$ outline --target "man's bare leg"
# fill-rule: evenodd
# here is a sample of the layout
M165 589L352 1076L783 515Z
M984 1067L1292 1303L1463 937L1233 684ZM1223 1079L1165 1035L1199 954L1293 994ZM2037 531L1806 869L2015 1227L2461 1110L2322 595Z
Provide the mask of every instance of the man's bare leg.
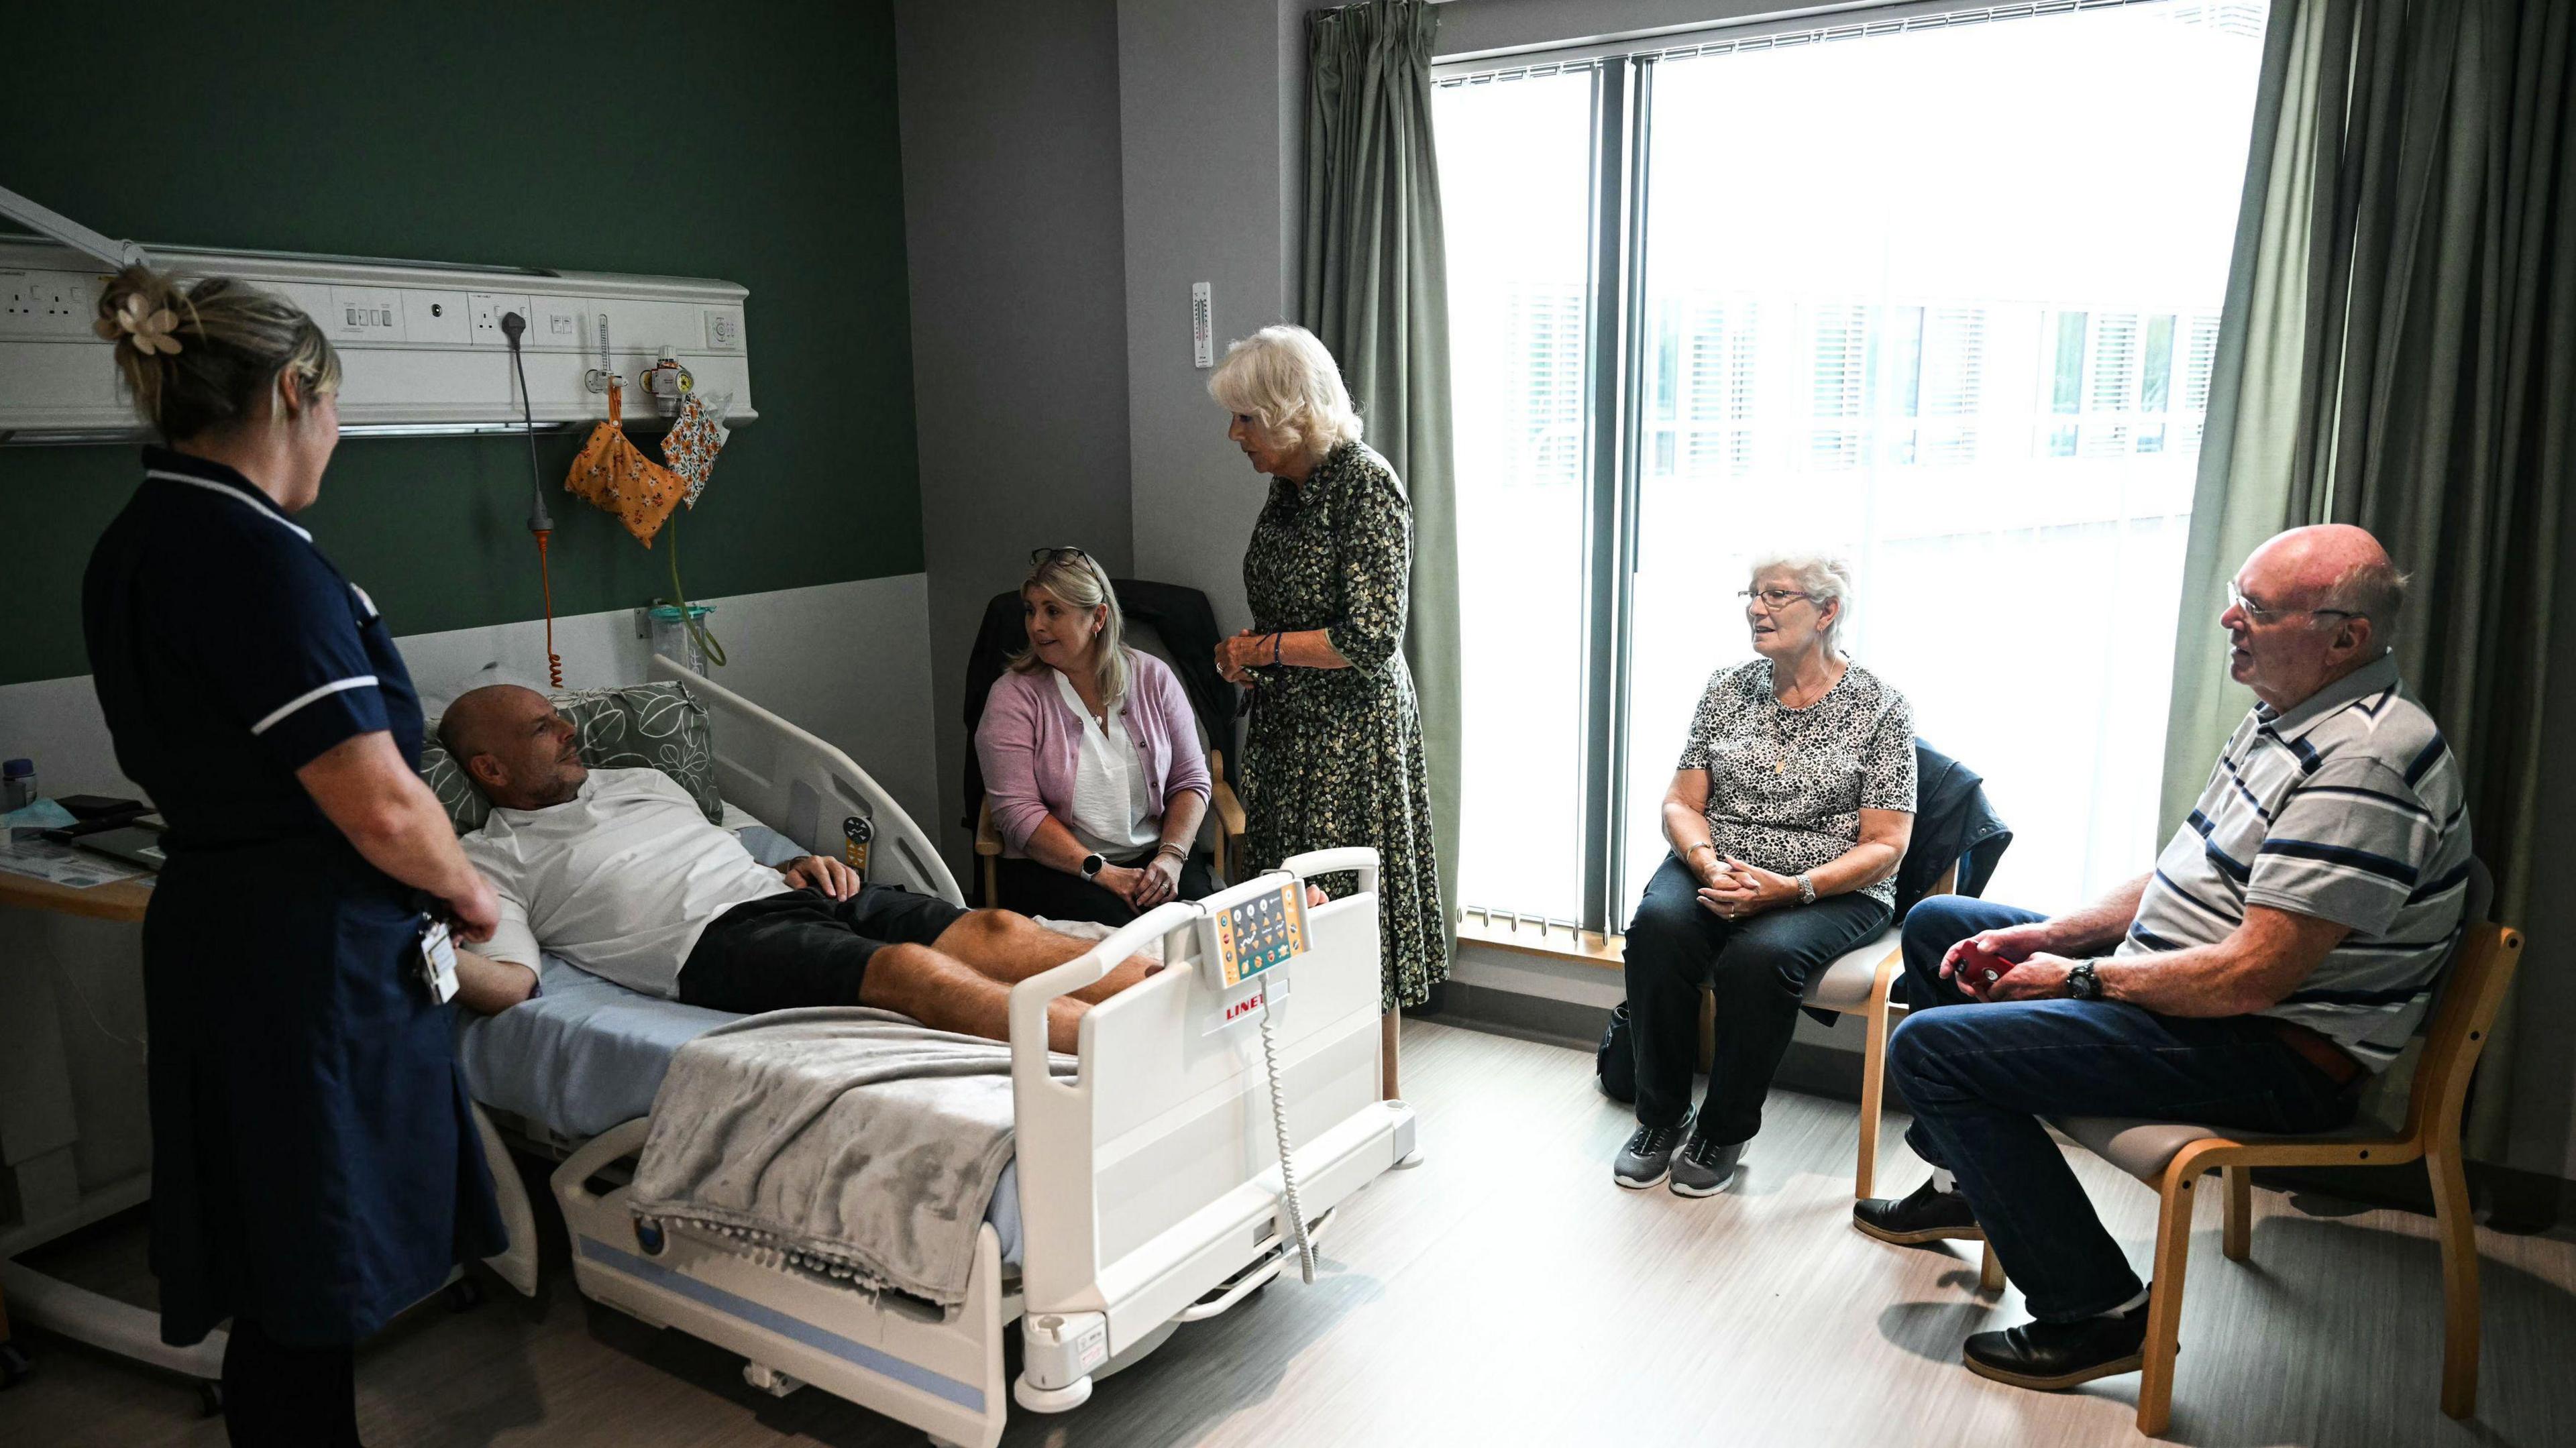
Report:
M1055 932L1016 912L997 909L974 910L954 921L935 941L932 948L967 964L992 980L1011 985L1081 956L1099 942ZM1160 967L1140 954L1111 969L1096 984L1071 994L1075 1000L1096 1004L1139 982Z
M897 944L882 947L869 957L857 1003L906 1015L934 1029L977 1035L1000 1042L1009 1040L1009 985L933 946ZM1049 1049L1069 1053L1077 1049L1078 1024L1088 1004L1063 996L1049 1002Z

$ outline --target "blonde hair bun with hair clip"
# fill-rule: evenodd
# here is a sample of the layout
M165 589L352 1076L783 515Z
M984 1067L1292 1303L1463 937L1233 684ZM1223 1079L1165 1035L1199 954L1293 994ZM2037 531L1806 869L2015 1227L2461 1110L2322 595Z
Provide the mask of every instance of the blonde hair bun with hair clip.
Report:
M148 311L145 297L139 292L127 294L122 306L114 316L102 318L94 323L94 332L103 339L113 341L123 340L138 352L147 356L157 353L176 356L182 349L174 334L178 322L175 314L166 306Z

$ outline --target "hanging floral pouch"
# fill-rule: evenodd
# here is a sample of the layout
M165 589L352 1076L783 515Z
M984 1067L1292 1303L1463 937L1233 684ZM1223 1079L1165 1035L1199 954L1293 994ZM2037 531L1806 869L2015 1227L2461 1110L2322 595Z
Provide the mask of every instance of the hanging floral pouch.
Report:
M647 457L622 431L622 390L614 380L609 383L610 418L595 428L567 477L566 489L617 517L638 542L650 548L661 526L691 489L678 475Z

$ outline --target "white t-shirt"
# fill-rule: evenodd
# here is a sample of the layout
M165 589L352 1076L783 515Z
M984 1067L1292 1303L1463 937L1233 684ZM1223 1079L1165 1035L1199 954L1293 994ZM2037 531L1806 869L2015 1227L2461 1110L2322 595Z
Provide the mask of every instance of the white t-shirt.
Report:
M1064 673L1051 670L1058 690L1082 728L1066 825L1087 850L1123 860L1159 841L1158 816L1141 760L1125 722L1125 708L1113 713L1105 730L1088 710Z
M726 908L793 890L777 870L759 864L733 834L709 823L690 794L657 769L592 769L573 801L533 811L494 808L485 826L459 840L468 858L492 883L499 898L500 924L490 939L472 949L489 958L536 968L541 949L634 990L672 998L681 968L707 924Z

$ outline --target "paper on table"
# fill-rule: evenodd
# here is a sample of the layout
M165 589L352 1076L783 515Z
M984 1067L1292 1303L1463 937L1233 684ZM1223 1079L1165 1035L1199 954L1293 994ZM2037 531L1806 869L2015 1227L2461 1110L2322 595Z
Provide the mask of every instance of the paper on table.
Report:
M0 843L0 870L75 888L91 888L140 876L147 872L119 861L48 841L30 839Z
M51 798L40 798L16 810L0 815L0 826L12 831L22 830L36 832L50 828L67 828L77 823L76 817Z

